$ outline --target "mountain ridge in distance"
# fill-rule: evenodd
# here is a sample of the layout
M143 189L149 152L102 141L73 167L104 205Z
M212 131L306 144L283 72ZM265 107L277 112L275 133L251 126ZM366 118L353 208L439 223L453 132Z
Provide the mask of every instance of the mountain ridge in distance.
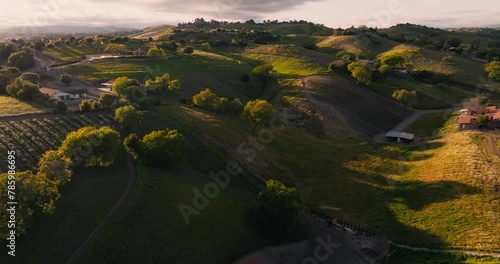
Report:
M68 25L46 25L44 26L37 26L31 27L16 26L12 27L0 28L0 33L24 34L39 33L37 34L62 33L66 34L75 33L108 33L128 31L139 30L136 28L127 27L111 26L90 26Z

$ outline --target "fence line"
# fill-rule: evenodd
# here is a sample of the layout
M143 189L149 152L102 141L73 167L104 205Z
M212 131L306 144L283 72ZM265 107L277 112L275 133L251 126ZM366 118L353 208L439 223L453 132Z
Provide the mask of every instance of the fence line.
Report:
M307 205L307 206L312 214L327 220L327 226L332 228L334 223L335 224L342 226L342 227L350 229L357 233L366 235L367 236L375 236L383 238L387 238L387 236L376 230L365 227L360 225L356 225L337 217L333 217L329 215L323 210L315 206Z

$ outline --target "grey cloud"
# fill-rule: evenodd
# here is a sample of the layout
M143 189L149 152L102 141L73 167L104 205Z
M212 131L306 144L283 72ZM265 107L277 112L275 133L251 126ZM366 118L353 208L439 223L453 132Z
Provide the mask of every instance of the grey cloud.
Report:
M312 2L323 1L321 0L255 0L251 1L235 0L188 0L182 1L162 0L150 1L143 4L148 6L153 10L167 12L183 12L225 14L229 16L233 13L248 16L261 16L273 12L290 10L308 2Z

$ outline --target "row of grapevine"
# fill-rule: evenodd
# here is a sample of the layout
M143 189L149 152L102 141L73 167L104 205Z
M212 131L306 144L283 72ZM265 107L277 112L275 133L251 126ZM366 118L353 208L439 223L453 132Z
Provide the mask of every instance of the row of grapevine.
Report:
M59 118L29 119L18 121L0 122L0 147L1 157L5 157L8 150L16 150L17 170L36 170L39 158L47 151L53 149L57 149L65 138L67 134L80 128L86 126L103 126L110 125L114 119L110 116L104 115L97 115L85 116L80 116L67 117ZM0 162L0 173L5 173L7 170L6 162Z

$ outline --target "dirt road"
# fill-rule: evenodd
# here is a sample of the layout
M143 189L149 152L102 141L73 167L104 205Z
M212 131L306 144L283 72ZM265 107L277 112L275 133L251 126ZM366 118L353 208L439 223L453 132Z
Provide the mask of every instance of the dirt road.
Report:
M109 226L116 215L126 202L132 193L136 184L138 175L137 168L135 163L131 155L127 154L128 177L129 177L128 183L126 188L124 192L117 202L113 206L108 212L104 218L99 223L96 227L74 252L66 262L66 264L76 263L82 254L92 246L106 228Z

